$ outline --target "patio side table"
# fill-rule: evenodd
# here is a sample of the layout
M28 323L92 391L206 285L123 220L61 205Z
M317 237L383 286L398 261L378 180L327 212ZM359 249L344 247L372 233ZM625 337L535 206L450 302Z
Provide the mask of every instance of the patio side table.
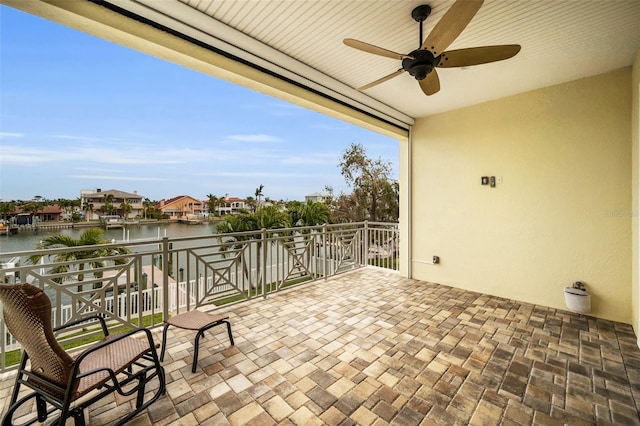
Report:
M172 325L179 328L197 331L194 343L194 355L192 367L192 372L195 373L198 358L199 346L199 339L203 336L205 331L222 324L226 324L229 338L232 347L234 344L231 327L228 315L220 314L216 315L194 310L173 316L165 321L165 325L163 331L162 344L162 348L160 357L160 361L163 361L166 347L167 328Z

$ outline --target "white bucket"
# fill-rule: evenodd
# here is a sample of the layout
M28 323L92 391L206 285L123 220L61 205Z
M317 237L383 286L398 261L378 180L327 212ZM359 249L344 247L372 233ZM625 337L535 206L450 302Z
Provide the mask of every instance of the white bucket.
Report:
M591 298L589 294L584 290L579 289L571 287L566 287L564 290L566 304L569 310L576 312L583 313L588 313L591 309Z

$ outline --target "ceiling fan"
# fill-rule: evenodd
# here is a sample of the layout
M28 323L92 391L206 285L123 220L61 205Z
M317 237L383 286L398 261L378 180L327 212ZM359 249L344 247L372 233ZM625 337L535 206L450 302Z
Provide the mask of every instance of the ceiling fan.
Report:
M401 54L367 43L349 38L342 40L348 46L369 53L400 60L402 67L393 73L356 89L362 91L391 79L406 71L418 80L421 89L427 95L432 95L440 91L440 81L435 68L463 67L493 62L508 59L516 55L522 47L516 44L478 47L444 51L448 46L458 37L476 14L482 5L484 0L457 0L438 22L423 42L423 22L431 12L431 7L427 5L417 6L411 13L412 18L420 24L420 47L407 54Z

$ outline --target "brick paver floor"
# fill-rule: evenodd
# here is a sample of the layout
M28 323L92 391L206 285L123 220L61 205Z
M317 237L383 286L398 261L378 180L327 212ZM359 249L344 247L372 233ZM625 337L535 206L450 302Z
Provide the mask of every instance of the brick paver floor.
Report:
M230 347L225 328L213 329L201 341L198 369L192 374L193 332L170 328L168 348L164 363L167 374L167 394L134 420L131 425L385 425L485 425L640 424L640 354L633 331L629 325L400 277L397 273L372 267L218 311L230 314L236 346ZM131 401L114 397L94 407L89 414L91 425L110 424L130 408ZM6 396L12 384L8 377L0 385L0 398Z

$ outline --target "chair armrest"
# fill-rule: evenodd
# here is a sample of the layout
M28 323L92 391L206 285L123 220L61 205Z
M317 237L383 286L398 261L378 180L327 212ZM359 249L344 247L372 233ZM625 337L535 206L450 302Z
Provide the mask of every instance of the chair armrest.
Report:
M106 322L102 316L98 315L92 315L90 316L84 317L76 320L70 321L53 329L54 332L60 331L72 326L76 325L92 320L99 320L104 335L107 336L110 334L106 325Z

